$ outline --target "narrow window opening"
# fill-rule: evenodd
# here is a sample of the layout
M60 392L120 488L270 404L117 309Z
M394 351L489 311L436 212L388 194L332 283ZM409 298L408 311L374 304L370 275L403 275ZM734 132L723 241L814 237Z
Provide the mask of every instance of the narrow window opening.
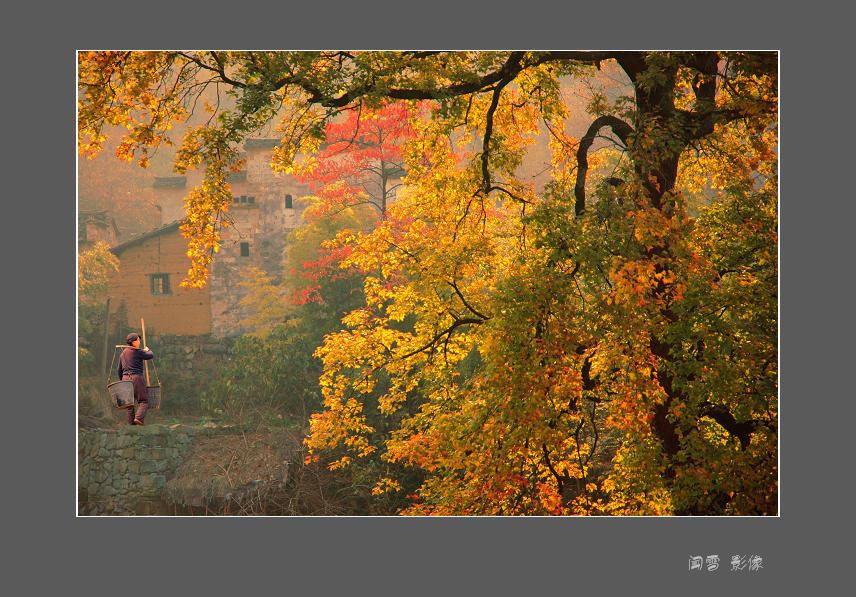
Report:
M151 291L152 295L171 295L170 286L169 274L151 274Z

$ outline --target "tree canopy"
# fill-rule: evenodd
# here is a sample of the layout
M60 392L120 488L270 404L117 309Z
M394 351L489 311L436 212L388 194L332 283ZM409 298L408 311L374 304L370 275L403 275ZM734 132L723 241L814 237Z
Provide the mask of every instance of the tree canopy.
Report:
M365 304L344 317L345 329L327 336L317 353L323 360L324 410L312 416L311 450L345 450L335 466L357 466L368 458L412 467L424 473L410 497L409 513L562 513L771 514L777 508L777 54L761 52L483 52L172 52L80 52L79 148L85 156L100 150L108 125L128 128L117 154L145 164L151 149L169 141L169 127L192 111L201 88L218 85L234 98L234 108L209 107L211 120L186 134L177 153L176 168L205 167L205 181L187 196L184 230L193 264L186 284L204 284L228 205L227 173L242 167L238 143L273 120L282 139L272 162L277 170L294 173L317 156L336 117L396 109L409 131L401 152L406 188L373 230L338 234L344 266L363 272ZM633 93L613 100L598 95L588 107L592 124L579 140L565 133L561 80L594 77L606 61L619 65ZM553 177L544 190L517 176L523 156L541 128L549 131ZM608 175L592 181L594 140L608 134L621 155ZM717 198L695 218L686 213L687 192L713 188ZM404 491L405 480L377 475L376 492Z

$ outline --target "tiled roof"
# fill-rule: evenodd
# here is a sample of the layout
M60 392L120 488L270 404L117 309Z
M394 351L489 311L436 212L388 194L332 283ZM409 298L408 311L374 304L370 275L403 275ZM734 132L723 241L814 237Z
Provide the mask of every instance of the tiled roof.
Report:
M126 249L136 245L140 244L149 239L160 235L178 230L183 222L183 220L178 220L167 225L140 235L111 248L111 252L117 255Z

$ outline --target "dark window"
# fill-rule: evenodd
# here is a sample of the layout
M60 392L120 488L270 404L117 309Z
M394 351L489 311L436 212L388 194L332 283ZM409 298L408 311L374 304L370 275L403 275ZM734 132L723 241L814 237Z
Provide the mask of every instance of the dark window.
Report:
M153 295L171 295L169 278L169 274L151 274L151 291Z
M253 196L248 196L247 198L247 202L250 204L254 204L255 202L255 197Z
M285 197L285 208L289 209L293 208L293 204L292 195L288 193Z
M250 247L248 242L244 242L240 243L240 254L242 257L246 257L250 255Z

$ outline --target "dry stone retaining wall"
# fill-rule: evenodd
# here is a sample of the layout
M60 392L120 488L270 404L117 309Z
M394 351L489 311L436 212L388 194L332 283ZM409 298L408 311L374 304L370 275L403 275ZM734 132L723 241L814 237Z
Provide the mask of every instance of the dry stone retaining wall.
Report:
M162 500L163 488L186 454L193 436L200 429L181 425L172 428L161 425L133 426L128 425L117 429L80 430L78 442L78 514L85 515L112 514L172 514L171 508Z
M158 372L182 372L187 374L200 373L214 373L220 368L234 342L232 339L219 338L209 335L192 336L147 334L147 342L149 346L155 353Z

